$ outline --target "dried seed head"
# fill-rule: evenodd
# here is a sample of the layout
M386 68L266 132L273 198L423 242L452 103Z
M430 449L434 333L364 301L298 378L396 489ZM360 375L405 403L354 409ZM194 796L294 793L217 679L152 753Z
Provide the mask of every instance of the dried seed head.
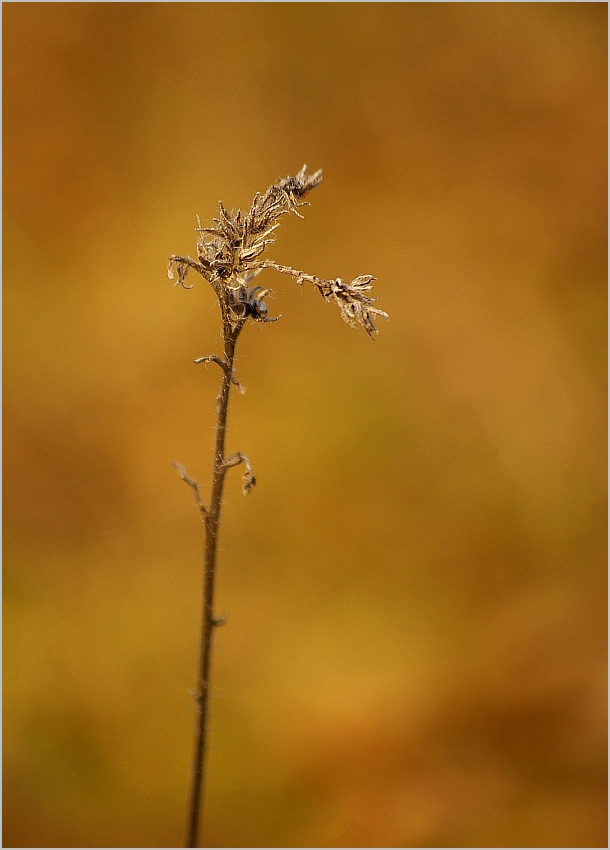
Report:
M223 316L233 327L240 328L248 318L265 322L277 320L267 315L267 307L258 291L260 287L249 288L249 282L265 268L272 268L291 275L301 284L306 281L312 283L326 300L333 301L339 306L342 318L351 326L362 325L371 337L377 332L372 319L378 316L388 319L387 313L373 306L376 299L366 294L371 290L374 276L362 274L347 284L341 278L327 280L259 258L275 240L274 232L279 225L281 216L292 212L299 216L298 208L306 203L302 198L322 181L322 170L308 174L305 164L296 175L286 177L269 187L263 195L256 194L249 212L229 211L219 201L219 216L213 220L214 227L202 227L198 217L197 261L176 255L170 258L168 275L172 280L174 264L178 273L177 285L192 288L184 283L188 270L193 267L212 285L219 299Z

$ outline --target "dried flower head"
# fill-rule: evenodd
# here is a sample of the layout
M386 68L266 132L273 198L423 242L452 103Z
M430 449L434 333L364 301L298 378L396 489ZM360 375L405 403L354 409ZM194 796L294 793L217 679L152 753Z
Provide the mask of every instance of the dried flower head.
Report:
M297 209L307 203L301 199L322 181L322 170L309 175L305 164L297 175L284 178L268 188L263 195L256 194L249 212L229 211L219 201L219 217L213 219L214 227L202 227L198 218L197 260L176 255L169 258L168 275L173 280L175 267L179 276L176 284L191 289L185 282L189 269L194 268L211 284L219 300L224 321L238 331L249 318L263 322L275 321L278 317L272 318L267 315L267 306L262 299L271 291L258 286L250 288L250 284L263 269L268 268L291 275L300 285L305 281L312 283L326 300L335 302L339 306L342 318L352 326L360 323L371 337L377 332L372 318L378 316L388 319L387 313L373 306L375 299L366 294L372 289L373 275L362 275L347 283L340 278L327 280L260 258L269 245L275 241L275 231L279 225L281 216L291 212L301 217Z

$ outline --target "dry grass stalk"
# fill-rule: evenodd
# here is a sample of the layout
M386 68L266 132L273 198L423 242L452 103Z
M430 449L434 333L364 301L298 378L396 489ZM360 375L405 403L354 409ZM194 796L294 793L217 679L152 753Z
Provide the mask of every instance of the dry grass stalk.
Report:
M205 751L212 635L215 628L225 621L213 614L214 584L219 524L225 475L229 468L243 464L246 470L242 477L242 492L248 494L256 482L249 459L238 451L225 457L225 440L229 398L232 384L244 392L234 375L234 360L237 338L248 320L266 323L275 322L280 317L270 317L264 299L270 290L251 283L265 269L270 268L293 277L299 285L312 283L324 299L338 304L343 319L352 326L361 325L372 338L377 331L373 322L376 317L388 318L387 313L373 306L375 299L369 295L374 276L362 275L347 283L340 278L327 280L260 257L275 240L275 232L283 215L293 213L300 217L299 208L305 204L304 196L322 181L321 169L310 175L304 165L297 175L284 178L268 188L263 195L257 194L248 213L229 211L220 203L219 217L213 220L214 227L202 227L198 219L197 260L175 254L169 258L168 275L172 280L177 271L177 285L190 289L185 279L191 269L197 271L214 289L220 306L222 327L223 356L213 354L198 358L195 363L214 362L221 368L222 376L216 407L216 430L211 493L209 507L205 506L197 484L180 464L173 463L193 494L205 527L204 592L199 671L196 695L197 714L192 778L188 822L187 847L197 847L203 802Z

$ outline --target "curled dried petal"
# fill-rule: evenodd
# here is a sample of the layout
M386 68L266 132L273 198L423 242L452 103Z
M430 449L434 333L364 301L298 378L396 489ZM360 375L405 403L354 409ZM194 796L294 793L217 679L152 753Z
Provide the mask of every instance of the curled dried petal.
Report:
M243 474L242 479L242 491L243 495L248 495L256 484L256 478L252 471L248 470Z

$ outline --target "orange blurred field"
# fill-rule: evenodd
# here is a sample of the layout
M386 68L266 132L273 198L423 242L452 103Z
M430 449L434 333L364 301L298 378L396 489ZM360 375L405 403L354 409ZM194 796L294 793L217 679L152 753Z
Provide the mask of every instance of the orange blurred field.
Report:
M607 275L607 5L602 3L434 4L13 3L3 5L4 247L4 772L3 847L177 847L184 842L201 594L202 530L191 495L170 465L176 459L208 490L218 370L191 362L219 347L218 315L212 290L193 276L189 293L172 287L165 273L170 253L194 254L196 215L209 224L219 201L247 209L255 192L306 164L325 173L302 220L285 218L270 257L325 278L375 274L378 305L390 314L373 343L310 290L268 270L259 280L276 291L268 306L282 321L246 328L238 344L238 375L248 392L232 399L228 448L250 456L259 482L248 499L241 495L238 470L229 477L221 536L217 610L229 619L216 636L204 843L218 847L607 847L606 289Z

